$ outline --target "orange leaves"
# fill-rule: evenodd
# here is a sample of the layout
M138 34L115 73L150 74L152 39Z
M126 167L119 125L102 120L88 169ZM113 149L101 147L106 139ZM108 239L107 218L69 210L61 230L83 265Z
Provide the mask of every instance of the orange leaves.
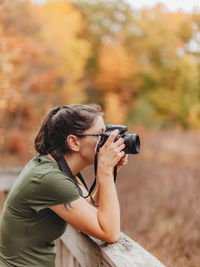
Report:
M124 105L123 101L121 101L120 95L116 93L108 91L105 96L105 109L106 119L109 123L116 124L123 124L127 116L128 110L128 109L127 105Z
M52 70L55 75L56 83L55 89L59 92L59 98L62 104L81 101L83 100L79 96L84 97L79 83L78 82L84 74L85 67L90 53L90 44L86 39L81 37L83 31L85 27L85 23L81 15L73 5L66 1L57 1L53 2L48 2L40 8L40 16L42 16L43 20L38 36L44 46L43 61L45 65Z
M103 44L99 51L98 60L98 72L95 80L97 87L104 95L104 100L105 110L106 116L109 121L113 123L123 123L127 117L128 109L126 104L127 98L127 94L130 98L130 93L127 87L127 80L134 76L137 70L137 62L133 63L130 59L125 49L119 44Z
M0 88L2 98L1 102L5 102L3 103L4 109L6 109L12 113L15 109L16 110L21 98L24 83L27 78L30 74L31 68L34 64L35 58L37 54L35 47L31 44L29 40L24 39L21 35L13 36L7 35L4 31L1 41L1 48L0 52L1 56L0 77L1 89Z
M76 102L98 102L105 108L106 116L110 122L122 123L128 120L133 123L137 122L152 125L174 125L178 123L186 127L199 128L199 52L191 49L194 44L198 47L199 41L200 17L198 13L192 14L186 14L181 12L173 13L168 10L162 5L158 5L152 9L134 10L124 1L57 1L47 1L42 5L37 5L29 1L12 0L1 6L0 23L0 129L2 124L5 129L16 128L33 128L37 123L40 116L52 105L67 104Z
M78 79L83 74L83 70L85 66L86 60L88 59L90 47L88 42L84 39L79 37L79 36L84 28L84 23L80 14L73 6L73 5L66 1L57 1L55 2L50 2L46 4L42 7L40 11L43 18L43 23L40 30L39 35L48 52L52 54L46 54L46 58L48 62L54 64L54 68L59 74L66 75L69 73L74 79Z
M102 90L115 90L123 86L124 79L126 79L130 78L133 73L134 69L124 48L121 46L117 44L103 44L100 50L98 60L99 58L99 73L97 77L97 81L99 84Z
M25 145L23 141L23 139L19 130L15 130L7 134L7 135L5 139L6 144L4 145L6 145L6 149L11 153L18 153L24 149L25 149Z
M47 2L44 6L37 6L25 1L20 2L13 0L11 5L5 5L3 16L1 16L0 37L0 51L1 61L0 65L1 97L0 105L4 112L10 112L14 121L19 121L19 115L22 123L25 107L31 106L31 102L37 101L36 98L41 99L45 96L46 100L42 109L54 99L61 99L64 103L68 102L68 98L77 94L81 89L77 86L77 82L82 76L84 72L84 68L89 54L90 47L88 42L84 39L80 37L82 31L85 27L80 14L71 3L64 1ZM58 95L53 95L53 89ZM29 16L28 21L26 15ZM15 123L12 125L20 125ZM31 101L29 106L28 101ZM61 83L56 81L63 81Z

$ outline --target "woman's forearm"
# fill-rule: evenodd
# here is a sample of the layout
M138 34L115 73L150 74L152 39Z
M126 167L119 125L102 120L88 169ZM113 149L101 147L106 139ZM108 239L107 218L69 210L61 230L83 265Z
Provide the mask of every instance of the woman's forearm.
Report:
M109 171L99 170L97 175L98 181L99 206L98 213L98 217L99 223L103 231L109 235L111 239L112 242L114 242L119 238L120 230L120 211L118 199L116 190L113 178L113 174L112 171Z

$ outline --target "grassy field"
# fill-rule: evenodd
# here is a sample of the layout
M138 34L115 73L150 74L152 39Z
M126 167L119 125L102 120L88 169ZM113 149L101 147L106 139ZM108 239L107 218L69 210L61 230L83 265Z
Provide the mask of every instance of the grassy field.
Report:
M199 191L200 185L200 140L198 132L167 131L159 132L152 132L141 129L137 129L141 138L141 153L138 155L129 155L129 163L119 172L116 185L118 191L121 209L121 230L148 250L168 266L179 267L179 266L196 267L200 266L200 255L199 251L200 245L200 195ZM14 155L3 162L2 166L8 166L12 161L14 166L22 166L30 150L22 153L23 157ZM90 181L93 176L93 168L89 168L83 171L84 177L88 176Z
M131 237L152 253L168 266L180 266L195 267L200 266L200 255L199 251L200 245L200 196L199 192L200 186L200 149L200 139L198 133L173 131L163 132L144 132L141 136L141 154L136 156L132 155L129 156L129 163L119 175L117 183L121 209L121 219L122 231Z

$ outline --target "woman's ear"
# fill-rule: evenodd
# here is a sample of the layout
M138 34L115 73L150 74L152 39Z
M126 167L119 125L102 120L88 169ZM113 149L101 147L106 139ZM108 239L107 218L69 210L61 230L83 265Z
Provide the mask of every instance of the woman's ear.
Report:
M71 151L78 152L80 148L80 142L76 136L74 135L68 135L66 139L66 143L67 143L69 148L70 148Z

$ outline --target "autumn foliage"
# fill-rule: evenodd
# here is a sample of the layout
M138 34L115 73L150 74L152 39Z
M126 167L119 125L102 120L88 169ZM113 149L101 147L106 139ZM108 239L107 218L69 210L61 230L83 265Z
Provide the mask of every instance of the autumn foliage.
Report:
M138 130L140 134L146 132L143 148L145 154L136 163L133 175L127 172L127 176L136 176L140 178L121 184L119 189L123 193L131 189L130 182L134 184L133 193L135 202L140 202L130 215L132 219L128 219L124 213L122 222L125 231L132 237L136 239L171 266L198 266L199 259L196 251L199 241L196 233L199 222L194 209L199 209L193 203L198 200L196 188L200 185L196 178L199 170L194 162L199 158L193 157L185 164L174 156L173 161L167 162L173 155L173 149L164 157L171 141L175 147L180 138L171 139L162 133L157 134L151 130L175 129L174 135L181 130L198 131L200 126L200 11L195 9L192 13L171 12L163 5L159 4L149 9L136 10L124 0L100 0L45 1L41 5L29 0L0 0L0 166L18 166L23 164L34 155L33 140L44 115L53 106L75 103L99 103L104 110L106 123L127 124L132 131ZM143 222L132 231L130 222L138 219ZM130 193L120 200L123 206L128 206ZM195 139L195 134L191 136L188 132L183 142ZM186 190L190 190L185 201L181 190ZM177 212L176 206L179 196L182 202ZM188 220L192 217L190 224L186 227L183 221ZM189 145L183 154L191 153ZM152 207L148 204L149 198L154 202ZM158 157L157 168L153 156ZM196 231L189 235L193 225ZM159 152L159 143L163 150L163 154ZM162 250L163 246L167 248L168 253ZM164 138L168 138L166 146ZM187 213L190 204L192 208ZM174 243L170 242L174 236ZM187 244L191 244L191 251ZM147 175L151 176L149 182ZM179 143L181 150L183 145ZM158 177L158 189L156 186Z

